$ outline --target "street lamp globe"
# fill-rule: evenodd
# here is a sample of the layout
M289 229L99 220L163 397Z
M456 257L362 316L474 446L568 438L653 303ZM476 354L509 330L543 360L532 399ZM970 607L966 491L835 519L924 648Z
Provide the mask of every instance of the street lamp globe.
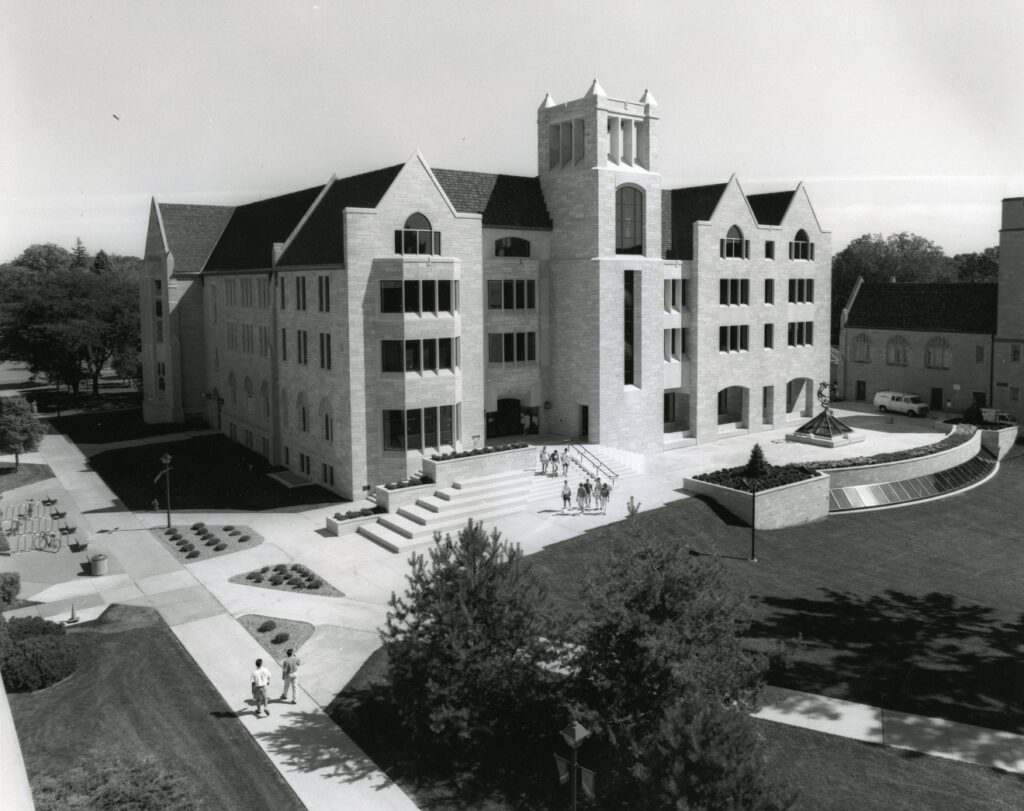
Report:
M164 453L160 459L161 463L167 466L172 462L172 456L168 453Z

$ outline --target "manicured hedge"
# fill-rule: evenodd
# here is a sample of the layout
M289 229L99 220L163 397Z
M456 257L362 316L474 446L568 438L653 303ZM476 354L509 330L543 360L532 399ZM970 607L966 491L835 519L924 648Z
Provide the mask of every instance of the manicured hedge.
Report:
M386 513L387 509L382 506L377 506L373 508L363 508L359 510L352 510L343 514L339 512L334 514L333 518L338 521L347 520L362 517L368 517L377 514Z
M529 443L518 442L499 446L488 446L484 448L460 452L456 452L445 454L436 454L431 456L432 461L443 461L471 457L516 449L521 449L529 447Z
M433 480L430 476L424 475L419 477L419 479L405 480L398 482L392 482L384 485L387 490L396 490L423 485L432 484Z
M29 618L15 618L8 622L4 620L3 641L0 647L2 658L3 683L8 692L28 692L44 688L69 676L75 669L77 662L76 650L72 641L67 638L64 627L35 617Z
M5 610L14 603L20 590L21 586L20 573L16 572L5 572L0 574L0 611Z

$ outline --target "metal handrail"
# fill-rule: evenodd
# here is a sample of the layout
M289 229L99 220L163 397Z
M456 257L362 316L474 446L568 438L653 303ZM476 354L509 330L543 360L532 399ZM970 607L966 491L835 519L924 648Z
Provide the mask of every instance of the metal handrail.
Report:
M581 456L577 463L584 468L583 462L584 457L595 466L597 473L603 473L613 484L619 476L601 460L589 451L583 446L576 444L569 444L570 449L574 450ZM589 472L584 469L589 475Z

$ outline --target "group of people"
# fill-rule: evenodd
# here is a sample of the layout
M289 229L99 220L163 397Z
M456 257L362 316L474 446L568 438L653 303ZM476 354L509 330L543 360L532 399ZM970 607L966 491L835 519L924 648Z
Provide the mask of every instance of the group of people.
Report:
M556 477L558 476L560 471L563 477L568 475L568 471L570 464L569 450L567 446L560 455L556 448L549 453L545 445L540 452L540 462L542 475Z
M252 696L255 703L255 715L259 717L262 709L266 716L270 716L267 692L271 681L271 672L263 666L263 660L258 658L255 662L256 668L252 673L250 677ZM279 701L285 701L290 690L291 696L291 703L295 705L298 683L298 671L301 661L294 653L294 649L287 649L287 655L282 664L282 671L283 691Z
M605 514L611 493L611 485L597 477L593 483L589 477L579 483L576 492L576 501L578 512L582 514L592 510ZM572 490L566 478L561 492L563 505L563 513L571 511Z

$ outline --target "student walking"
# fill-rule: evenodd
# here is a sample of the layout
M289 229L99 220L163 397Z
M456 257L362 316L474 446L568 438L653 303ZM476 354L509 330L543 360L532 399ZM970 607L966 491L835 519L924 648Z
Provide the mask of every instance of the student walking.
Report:
M607 507L611 492L611 487L607 482L602 485L601 492L601 508L602 514L606 514Z
M531 417L527 412L523 412L521 419L521 424L523 428L523 436L527 436L529 434L531 423Z
M553 450L551 453L550 458L551 475L554 477L558 475L559 459L557 450Z
M570 464L570 460L568 448L566 448L563 452L561 456L562 471L563 477L567 477Z
M547 475L549 462L549 456L545 446L543 446L539 456L542 470L542 475Z
M301 660L294 653L293 649L287 649L287 656L282 664L282 674L283 688L280 700L285 701L290 687L291 695L291 703L296 704L297 682L297 675Z
M256 705L255 715L259 718L261 705L268 717L269 713L267 694L267 689L270 685L271 677L270 671L263 667L263 659L255 659L255 669L250 676L252 695Z
M565 479L561 493L563 505L563 513L571 510L571 499L572 493L567 479Z
M577 489L576 500L577 498L577 506L581 515L584 511L584 507L586 495L583 482L580 482Z
M590 511L592 502L593 491L590 479L588 478L584 483L585 499L584 497L585 510Z

